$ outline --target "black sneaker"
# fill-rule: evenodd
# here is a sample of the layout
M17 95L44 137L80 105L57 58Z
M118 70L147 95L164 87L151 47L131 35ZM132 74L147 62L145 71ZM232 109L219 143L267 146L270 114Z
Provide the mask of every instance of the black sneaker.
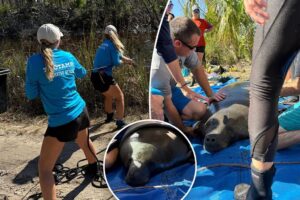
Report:
M113 121L113 120L114 113L113 112L111 113L107 113L107 117L105 121L105 123L109 123Z
M123 127L127 125L123 120L116 120L117 129L122 129Z
M88 164L88 166L84 169L85 171L85 175L89 176L90 177L95 177L97 175L98 171L98 169L97 162L94 163L90 164Z

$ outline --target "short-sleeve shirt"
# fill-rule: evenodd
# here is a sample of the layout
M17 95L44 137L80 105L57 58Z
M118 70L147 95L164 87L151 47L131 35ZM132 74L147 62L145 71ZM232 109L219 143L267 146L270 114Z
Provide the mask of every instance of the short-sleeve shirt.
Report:
M159 90L162 92L163 96L166 96L171 95L172 87L176 87L176 83L175 81L172 77L169 71L163 58L158 54L156 50L154 50L153 53L151 68L151 87ZM197 54L193 51L189 56L185 57L178 57L179 59L180 65L181 67L185 66L190 69L194 69L199 66L199 62Z
M204 36L205 30L210 29L212 26L204 19L196 19L194 18L192 19L193 21L200 30L201 33L199 41L197 46L200 47L200 46L204 46L206 45Z

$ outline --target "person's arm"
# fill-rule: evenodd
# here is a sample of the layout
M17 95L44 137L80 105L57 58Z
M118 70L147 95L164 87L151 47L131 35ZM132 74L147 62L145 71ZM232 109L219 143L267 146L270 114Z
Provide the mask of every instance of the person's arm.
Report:
M181 130L185 133L189 135L193 136L193 128L191 127L185 127L179 114L176 108L173 103L170 95L168 96L166 96L164 102L165 107L168 118L172 124Z
M264 0L244 0L244 4L246 13L253 19L251 20L253 20L259 24L263 25L269 18L269 14L265 11L267 7L267 2Z
M204 68L198 64L199 65L191 70L196 80L201 87L204 91L208 98L208 103L210 103L213 101L221 101L226 98L225 94L219 92L215 93L212 90L210 86L207 78L206 73Z
M120 66L118 65L122 64L122 56L120 52L119 52L114 48L110 48L111 53L110 51L112 61L112 65L115 66Z
M300 77L297 77L297 78L291 81L287 82L285 82L281 90L280 95L281 96L288 96L299 95L300 93Z
M39 95L39 88L38 81L36 79L36 72L33 72L32 67L29 59L27 64L26 71L26 76L25 87L25 91L26 97L30 100L32 100L38 97Z
M133 64L133 60L130 58L123 55L122 54L121 58L123 62L124 63L129 64Z
M212 31L213 27L213 25L206 21L206 26L205 33Z
M75 77L78 78L82 78L86 76L87 72L85 68L81 65L75 57L71 54L72 60L75 66Z
M183 76L182 77L181 69L179 64L179 60L177 58L176 60L172 62L167 65L169 67L167 67L170 73L174 79L177 84L178 82L181 86L180 88L184 95L189 98L193 100L196 100L203 99L203 96L200 95L191 90L187 85Z
M164 60L167 65L167 68L174 80L181 85L185 85L185 80L181 73L181 70L178 58L174 48L172 38L171 39L169 24L166 17L164 17L163 20L158 37L156 47L158 53L162 56ZM181 88L181 89L184 95L189 98L192 99L196 100L202 98L199 95L186 86L182 87Z
M166 17L164 17L163 20L158 37L156 47L157 51L162 57L167 65L167 67L170 73L176 82L182 84L182 86L185 82L184 78L181 73L181 70L178 58L173 45L173 41L171 37L170 32L169 24Z

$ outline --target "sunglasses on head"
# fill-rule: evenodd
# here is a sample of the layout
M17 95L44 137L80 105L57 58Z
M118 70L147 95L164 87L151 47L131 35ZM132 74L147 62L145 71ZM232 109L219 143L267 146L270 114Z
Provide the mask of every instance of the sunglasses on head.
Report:
M195 49L197 46L191 46L183 41L179 39L176 40L178 40L184 45L190 49L191 50Z

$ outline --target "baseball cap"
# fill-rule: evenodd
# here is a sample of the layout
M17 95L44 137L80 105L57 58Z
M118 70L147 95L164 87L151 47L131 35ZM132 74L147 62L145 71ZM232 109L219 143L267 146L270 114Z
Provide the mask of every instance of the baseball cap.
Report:
M55 43L56 41L60 40L60 39L63 35L63 34L58 27L52 24L48 23L49 24L44 24L38 29L37 34L37 39L40 44L42 39L46 40L51 43Z
M198 5L193 5L192 8L193 11L198 10L199 10L199 9Z
M117 30L115 26L111 25L107 25L109 26L106 26L105 30L105 34L109 34L110 31L112 31L117 34Z

